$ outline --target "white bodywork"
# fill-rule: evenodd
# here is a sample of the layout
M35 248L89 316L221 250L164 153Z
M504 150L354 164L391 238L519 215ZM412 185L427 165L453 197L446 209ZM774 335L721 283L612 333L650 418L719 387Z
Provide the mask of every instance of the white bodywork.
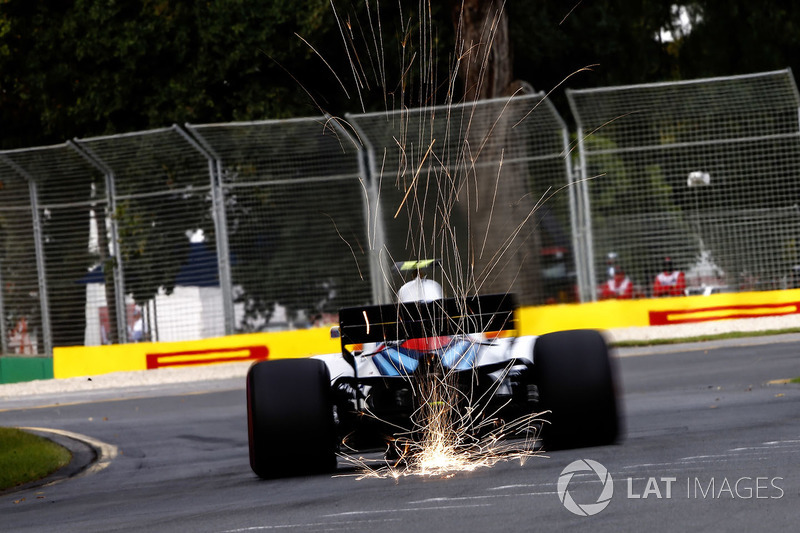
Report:
M498 338L487 340L483 334L465 335L452 338L453 343L464 340L468 341L475 349L470 359L469 367L474 368L501 363L515 359L533 364L533 347L536 337L532 336ZM332 382L341 377L353 377L364 378L386 376L378 369L372 357L381 353L386 344L380 344L365 344L362 350L354 352L356 370L347 362L341 353L320 355L314 357L325 362L328 367ZM433 280L425 278L418 274L415 278L407 282L398 290L397 298L400 303L419 302L431 302L443 298L443 290L440 284ZM438 352L448 352L446 347Z
M473 366L477 367L510 361L516 359L533 364L533 347L537 336L524 336L520 337L507 337L488 340L469 339L477 345L477 357ZM328 367L332 382L342 376L355 377L355 373L352 366L346 361L341 353L318 355L313 357L324 361ZM373 361L372 356L376 353L373 346L373 350L367 350L354 354L358 377L378 377L382 375Z

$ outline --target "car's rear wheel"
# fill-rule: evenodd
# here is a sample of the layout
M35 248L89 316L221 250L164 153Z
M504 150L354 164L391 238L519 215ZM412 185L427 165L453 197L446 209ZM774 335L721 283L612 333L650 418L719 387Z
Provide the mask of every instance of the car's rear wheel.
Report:
M534 347L534 371L541 409L552 411L542 417L550 423L543 424L542 433L545 449L549 450L611 444L617 440L620 430L614 371L606 342L599 332L591 330L573 330L546 334L537 338Z
M336 466L336 445L329 371L324 362L314 359L285 359L255 363L250 369L247 376L247 402L250 463L252 469L260 478L271 478L333 471Z

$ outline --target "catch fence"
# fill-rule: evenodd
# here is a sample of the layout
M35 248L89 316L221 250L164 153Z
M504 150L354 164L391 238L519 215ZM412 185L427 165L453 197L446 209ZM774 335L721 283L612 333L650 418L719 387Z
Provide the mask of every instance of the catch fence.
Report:
M607 267L623 268L636 286L635 296L652 296L652 282L667 256L685 275L689 293L779 289L795 286L795 267L800 264L800 178L800 98L790 70L739 76L566 92L578 124L580 184L586 218L581 229L587 254L583 299L591 299L593 288L606 279Z
M522 305L595 300L611 266L633 279L635 297L652 297L652 282L666 256L685 274L688 293L790 288L800 285L800 98L790 70L741 76L566 92L578 131L574 137L545 94L388 112L222 124L185 125L120 135L73 140L59 145L0 152L0 336L3 354L50 355L55 346L199 339L231 334L331 324L339 307L391 301L404 278L391 265L408 259L439 258L441 267L431 273L450 295L513 291Z
M540 281L536 260L533 273L514 248L517 242L539 241L536 215L528 217L526 199L542 187L563 188L567 184L566 129L550 103L540 94L477 103L370 115L351 115L346 122L327 116L287 120L178 126L135 133L74 140L55 146L0 152L0 218L1 336L5 354L50 354L55 346L199 339L229 334L331 324L339 307L391 300L400 278L391 268L393 261L437 256L445 267L432 274L445 281L451 293L466 290L471 270L464 267L474 257L494 258L477 283L496 283L503 271ZM570 249L568 203L560 198L547 203L560 247ZM496 207L481 231L463 233L462 222ZM489 191L472 192L480 173L491 175L494 185ZM523 300L533 304L540 293L524 293ZM427 230L437 234L427 241Z

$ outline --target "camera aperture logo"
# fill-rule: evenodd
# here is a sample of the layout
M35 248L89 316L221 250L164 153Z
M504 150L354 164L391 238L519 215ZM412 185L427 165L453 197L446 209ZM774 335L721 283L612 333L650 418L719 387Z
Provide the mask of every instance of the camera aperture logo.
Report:
M676 476L625 477L627 488L627 499L637 501L650 498L668 500L683 496L687 499L704 500L719 500L723 499L740 500L760 499L775 500L784 498L785 492L782 486L783 476L742 476L737 478L687 477L684 495L680 489L682 485ZM611 475L603 464L590 459L579 459L566 466L560 474L557 485L557 493L561 502L567 510L579 516L593 516L603 511L609 504L613 496L614 482ZM577 474L583 479L573 479ZM598 479L602 488L597 489Z
M613 495L613 480L610 474L604 466L596 461L588 459L580 459L571 463L564 468L559 477L557 487L558 497L567 510L579 516L593 516L604 510L610 502ZM580 503L575 501L569 491L569 484L575 474L581 472L594 472L602 483L602 488L596 502Z

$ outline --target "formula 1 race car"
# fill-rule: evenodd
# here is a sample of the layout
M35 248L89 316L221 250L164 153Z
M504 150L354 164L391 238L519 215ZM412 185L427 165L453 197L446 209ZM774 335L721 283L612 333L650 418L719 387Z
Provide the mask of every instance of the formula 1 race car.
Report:
M342 352L301 359L268 360L253 364L247 375L247 403L250 465L259 478L334 471L339 450L384 450L388 458L403 456L402 443L414 442L424 431L426 406L446 404L458 426L463 444L515 421L544 411L544 424L524 424L523 431L535 431L545 450L611 444L618 438L619 426L613 369L605 339L594 330L561 331L540 336L506 336L515 326L515 302L509 294L448 298L428 298L421 283L400 295L400 303L340 309L340 325L333 332L341 338ZM430 396L431 384L440 384L445 396ZM517 426L510 436L521 436Z

